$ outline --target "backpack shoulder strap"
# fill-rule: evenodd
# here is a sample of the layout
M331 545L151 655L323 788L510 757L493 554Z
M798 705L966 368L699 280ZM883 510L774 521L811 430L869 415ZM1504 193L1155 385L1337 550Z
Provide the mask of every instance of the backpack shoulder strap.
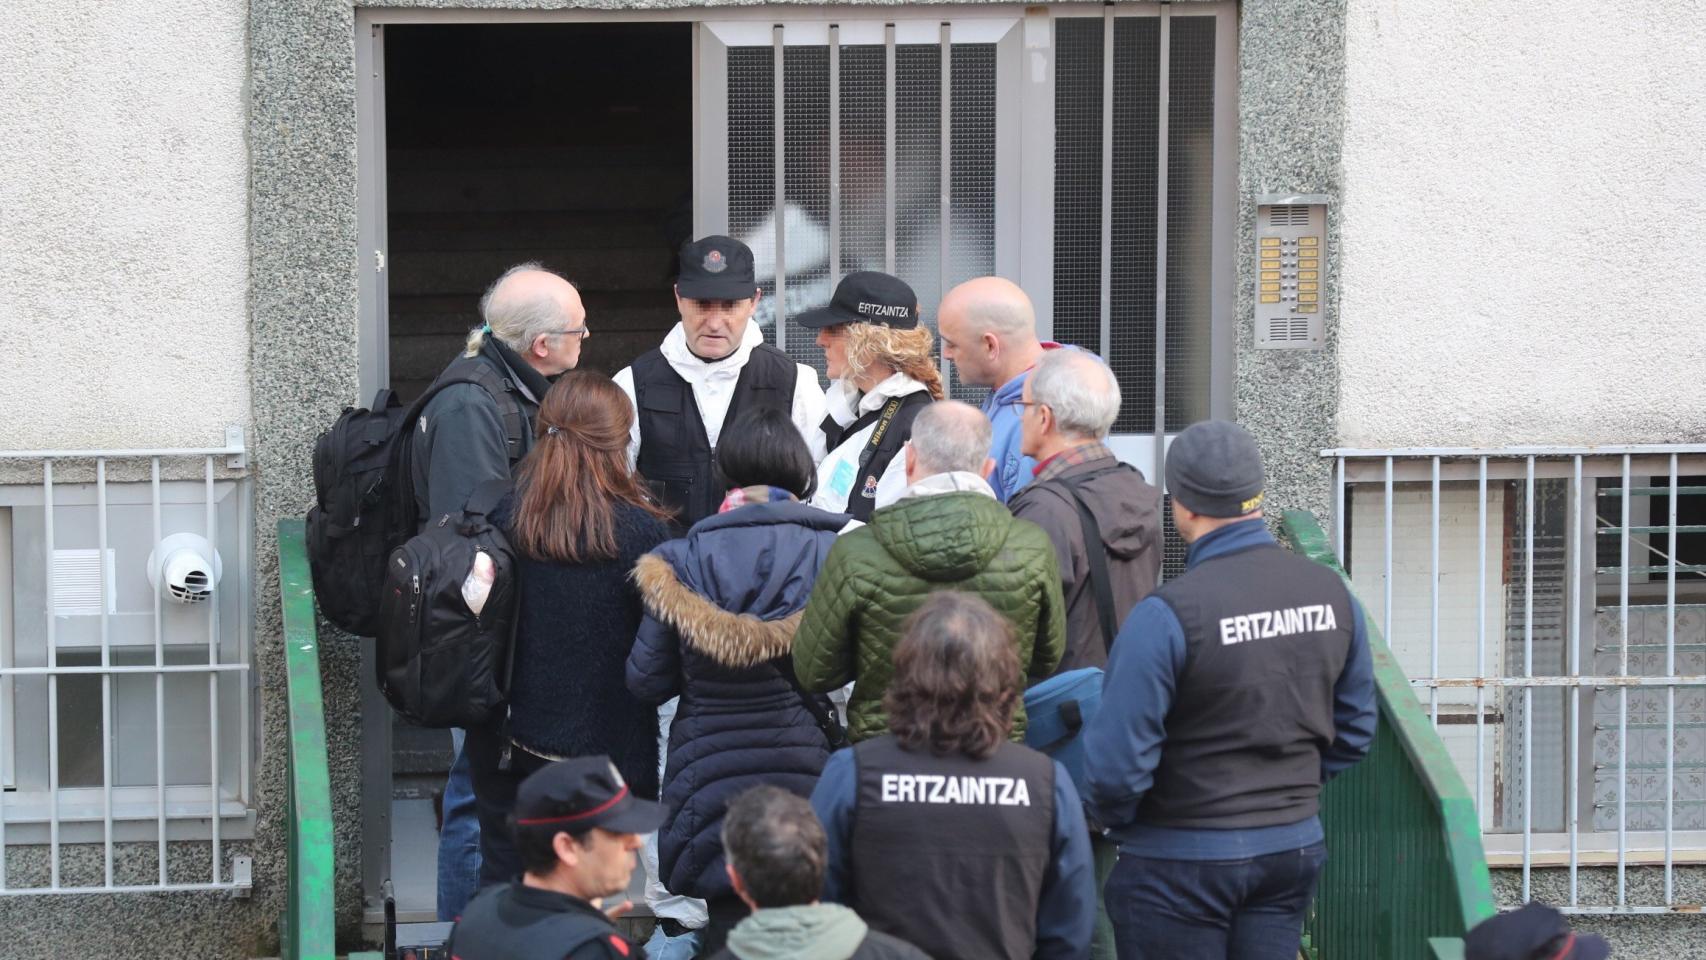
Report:
M466 372L458 377L477 384L486 390L497 404L505 429L509 458L513 462L521 458L529 448L528 425L521 399L517 396L518 388L512 380L487 362L480 362L478 358L463 358L472 360L466 367Z
M481 482L470 494L463 513L488 517L490 513L513 487L513 481L507 478L493 478Z

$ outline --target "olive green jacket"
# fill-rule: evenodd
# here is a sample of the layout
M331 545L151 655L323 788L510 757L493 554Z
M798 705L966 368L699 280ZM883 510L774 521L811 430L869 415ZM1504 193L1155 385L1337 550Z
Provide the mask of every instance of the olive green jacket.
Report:
M910 497L876 511L868 525L843 535L830 552L806 607L793 646L793 666L804 689L824 692L857 680L849 707L849 735L854 742L888 733L883 697L892 675L892 653L900 638L904 621L936 590L956 590L979 595L1015 624L1021 663L1032 681L1050 676L1062 655L1065 643L1065 609L1055 550L1046 533L1032 522L1014 519L1002 503L981 492L949 492ZM1015 722L1015 739L1021 739L1025 720L1021 706Z

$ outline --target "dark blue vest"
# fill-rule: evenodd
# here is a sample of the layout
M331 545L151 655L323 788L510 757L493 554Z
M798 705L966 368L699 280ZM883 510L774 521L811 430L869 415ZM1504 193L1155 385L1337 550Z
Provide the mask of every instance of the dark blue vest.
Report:
M1138 822L1163 827L1237 829L1295 823L1317 814L1321 755L1335 737L1333 692L1354 638L1353 609L1346 586L1334 571L1271 544L1205 560L1155 592L1172 609L1184 631L1187 656L1166 721L1166 737L1153 785L1139 805Z
M1035 950L1037 909L1052 850L1055 817L1053 760L1028 748L1004 741L988 759L976 760L959 755L938 756L904 750L891 735L856 744L857 800L849 848L852 852L849 903L874 929L902 938L938 960L1030 960Z

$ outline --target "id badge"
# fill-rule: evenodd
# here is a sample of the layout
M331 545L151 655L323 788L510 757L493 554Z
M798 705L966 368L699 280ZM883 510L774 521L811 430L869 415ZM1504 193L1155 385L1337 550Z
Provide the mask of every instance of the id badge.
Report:
M835 500L839 502L845 501L849 494L856 479L857 468L853 462L848 460L841 460L837 465L831 476L829 484L829 490Z

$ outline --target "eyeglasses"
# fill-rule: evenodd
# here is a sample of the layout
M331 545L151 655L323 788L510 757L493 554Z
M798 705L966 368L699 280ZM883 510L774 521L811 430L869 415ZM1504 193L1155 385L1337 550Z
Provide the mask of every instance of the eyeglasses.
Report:
M590 335L590 329L584 326L556 332L545 335L551 337L555 337L572 336L583 339Z
M1045 406L1041 403L1036 401L1025 401L1021 399L1014 399L1005 402L1007 406L1020 409L1020 413L1022 416L1026 408Z

